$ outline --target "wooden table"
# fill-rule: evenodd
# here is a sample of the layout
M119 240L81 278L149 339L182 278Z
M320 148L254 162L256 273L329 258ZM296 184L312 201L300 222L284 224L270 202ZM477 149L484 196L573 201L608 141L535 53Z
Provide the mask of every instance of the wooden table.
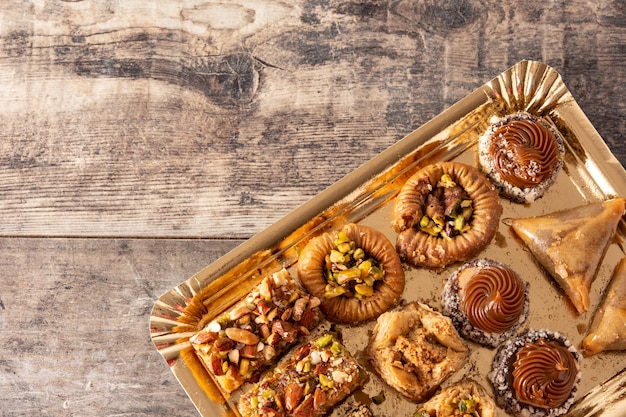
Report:
M560 72L571 92L623 166L626 162L626 8L616 0L551 2L457 0L445 3L433 0L336 2L311 0L159 1L16 0L0 3L0 176L2 221L0 231L0 416L194 416L198 413L150 341L147 321L156 298L251 236L259 232L516 62L526 58L545 62Z

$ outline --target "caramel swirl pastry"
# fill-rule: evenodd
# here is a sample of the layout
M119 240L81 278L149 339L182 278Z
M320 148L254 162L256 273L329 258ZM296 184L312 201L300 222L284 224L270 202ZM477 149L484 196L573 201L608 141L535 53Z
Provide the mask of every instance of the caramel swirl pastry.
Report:
M339 231L325 233L310 240L300 253L297 265L298 276L305 288L320 300L320 308L328 320L343 323L356 323L374 319L397 303L404 289L405 277L401 261L392 244L381 232L367 226L349 223Z
M265 376L241 397L237 405L239 411L243 417L255 417L298 416L317 417L325 414L367 381L367 373L332 333L327 333L297 348L291 357L279 364L272 372Z
M494 358L490 378L495 390L497 404L510 414L516 416L556 417L566 413L574 402L581 378L580 363L582 357L568 339L558 333L545 330L530 330L517 337L510 339L499 347Z
M414 266L441 269L453 262L469 260L485 248L496 234L502 210L497 192L491 183L477 168L457 162L440 162L422 168L410 177L401 189L394 203L392 225L397 232L396 249L402 260Z
M489 259L477 259L464 265L450 276L444 288L442 296L443 312L452 319L456 329L463 337L485 346L495 347L513 335L526 320L529 312L529 300L528 296L529 284L520 277L515 271L505 264Z
M190 338L191 345L209 373L226 393L230 394L246 382L255 379L260 372L277 361L280 355L304 338L322 319L322 314L319 308L320 302L318 298L307 293L295 280L287 270L283 269L262 279L259 285L252 289L246 297L231 308L211 321L200 331Z
M525 112L520 112L506 116L493 123L479 139L478 148L479 161L482 169L503 196L517 203L530 203L543 196L546 190L554 183L563 163L563 158L565 150L561 134L553 125L543 118L537 117Z

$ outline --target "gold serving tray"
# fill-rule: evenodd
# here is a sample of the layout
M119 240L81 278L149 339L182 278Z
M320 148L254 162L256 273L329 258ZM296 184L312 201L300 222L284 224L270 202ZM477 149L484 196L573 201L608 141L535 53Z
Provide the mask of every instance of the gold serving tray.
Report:
M622 219L618 232L620 239L608 249L592 287L591 306L587 313L578 316L568 300L504 223L507 218L534 216L626 194L626 172L584 114L555 70L539 62L522 61L467 96L303 205L163 295L156 301L150 319L150 329L153 342L202 416L235 416L238 394L225 398L192 352L188 338L211 319L243 297L265 275L285 266L296 278L295 267L299 250L313 237L331 229L337 229L349 222L358 222L379 229L394 243L396 235L390 224L393 199L408 177L421 166L444 160L453 160L477 166L476 147L477 139L488 127L492 118L522 110L548 118L557 126L565 138L566 152L564 165L555 183L542 198L531 204L521 205L502 199L504 213L496 238L479 256L498 260L509 265L530 283L530 314L525 327L545 328L562 333L578 347L587 330L616 264L625 254L622 243L626 228ZM626 416L626 352L608 352L584 359L577 403L567 415L575 417L607 416ZM461 265L454 265L441 272L406 267L406 287L402 298L407 301L421 300L440 310L440 294L447 277ZM371 404L375 416L410 416L418 408L385 384L373 371L368 382L354 397L366 402L384 390L386 400L380 405ZM472 350L469 363L450 380L472 377L491 390L487 376L495 350L469 343ZM347 348L367 367L367 359L363 353L375 322L370 322L358 326L338 325L333 327L342 334ZM349 399L331 414L341 416L353 399ZM507 415L500 409L499 416Z

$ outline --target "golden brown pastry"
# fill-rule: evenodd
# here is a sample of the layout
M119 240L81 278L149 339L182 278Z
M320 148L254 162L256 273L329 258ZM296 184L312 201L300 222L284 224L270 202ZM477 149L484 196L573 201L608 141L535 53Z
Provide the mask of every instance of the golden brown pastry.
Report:
M626 258L622 258L615 269L613 276L604 296L603 301L595 313L589 332L582 342L581 351L584 356L591 356L604 351L613 350L626 350Z
M283 269L262 279L261 283L251 290L247 296L227 311L215 318L202 329L190 338L191 345L207 370L226 393L231 393L246 382L256 378L260 372L277 361L279 356L308 334L323 319L319 308L320 302L317 298L306 293L287 270Z
M401 262L390 241L380 232L370 227L349 223L340 232L329 232L311 239L303 249L298 258L297 271L300 280L309 292L321 300L321 309L330 321L349 323L356 323L373 319L394 305L399 299L404 289L405 281L404 271Z
M461 368L466 362L468 355L468 349L456 331L450 319L422 303L411 303L399 310L387 312L378 317L373 333L367 348L367 352L376 370L387 383L412 401L421 402L433 394L439 385Z
M536 258L558 283L579 313L585 312L589 306L589 290L606 250L612 241L618 224L624 213L626 200L621 197L607 201L592 203L539 217L514 219L511 223L512 228L528 247Z
M465 164L454 162L441 162L424 167L409 178L400 191L394 204L392 225L398 233L396 248L402 260L414 266L421 266L438 269L456 261L468 260L487 246L496 234L502 210L497 193L490 181L477 169Z
M238 404L238 409L243 417L318 417L324 415L356 389L363 385L367 379L367 372L332 334L328 333L297 348L291 357L279 364L271 373L267 374L247 392L243 395Z
M484 387L475 381L471 380L467 380L452 385L443 389L419 407L413 417L496 417L496 404Z

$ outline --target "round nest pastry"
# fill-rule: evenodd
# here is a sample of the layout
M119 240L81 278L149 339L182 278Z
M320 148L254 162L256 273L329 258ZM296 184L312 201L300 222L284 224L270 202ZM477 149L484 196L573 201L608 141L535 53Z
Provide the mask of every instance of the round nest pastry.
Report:
M398 302L405 287L405 275L400 259L390 241L381 232L366 226L349 223L340 231L325 233L310 240L300 253L297 265L297 274L307 291L321 300L320 308L329 321L344 323L356 323L374 319Z
M502 212L498 194L491 182L476 168L462 163L454 162L440 162L422 168L409 178L400 191L394 203L392 225L398 233L396 248L402 260L414 266L440 269L454 262L468 260L485 248L496 234Z
M517 417L555 417L567 413L574 402L581 378L580 364L582 357L568 339L559 333L546 330L529 330L516 337L508 340L499 347L494 358L491 372L489 376L494 388L497 403L508 413Z
M493 123L479 139L478 146L478 158L482 169L503 196L514 202L521 203L531 203L542 196L545 192L555 181L558 173L562 167L565 150L563 138L557 129L548 121L525 112L518 112L502 118Z
M514 335L518 328L526 321L529 311L528 282L523 281L515 271L505 264L489 259L477 259L465 264L450 276L443 290L442 299L443 313L451 318L458 332L467 339L488 347L495 347Z

